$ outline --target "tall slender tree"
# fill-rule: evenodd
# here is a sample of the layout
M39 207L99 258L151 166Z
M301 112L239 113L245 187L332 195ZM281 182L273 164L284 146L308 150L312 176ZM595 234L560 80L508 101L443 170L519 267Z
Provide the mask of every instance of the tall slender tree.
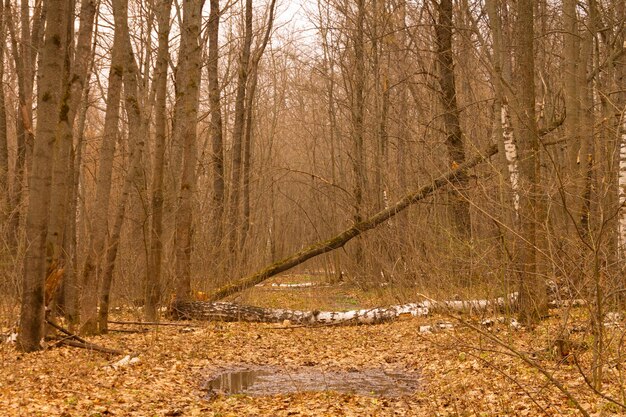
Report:
M20 349L27 352L41 349L44 326L44 283L46 271L46 233L47 235L53 160L52 156L55 143L60 110L62 105L62 78L58 76L63 73L67 31L66 22L71 2L67 0L46 0L46 6L48 11L43 48L38 74L38 93L37 120L32 169L29 180L30 198L26 219L26 237L27 241L22 286L22 306L20 314L18 345Z
M151 189L152 193L152 209L149 266L147 270L144 299L146 320L153 321L157 318L157 306L159 301L162 276L163 235L164 174L165 154L167 131L167 79L169 44L171 0L157 1L158 41L155 76L155 89L156 93L154 114L155 124L155 139L153 168Z
M535 109L534 19L533 0L518 0L517 5L516 38L516 56L517 64L516 71L517 89L516 110L520 165L520 179L523 191L520 203L520 234L521 238L520 257L521 264L520 285L520 317L524 323L535 323L547 313L547 298L545 278L538 274L538 249L540 242L537 229L544 227L541 192L540 151Z
M98 332L97 319L98 290L102 269L102 264L105 253L109 222L108 215L112 184L113 163L116 144L119 135L120 105L124 67L124 56L123 29L120 22L116 20L113 44L111 54L111 66L108 79L107 104L101 145L99 150L95 202L92 223L92 232L89 237L88 249L81 276L82 282L81 318L82 332L86 334L94 334Z
M196 186L197 143L197 125L200 87L201 79L201 55L200 36L203 1L193 0L183 0L183 20L181 30L181 40L179 54L179 60L176 71L176 108L173 136L178 139L176 141L183 144L183 161L178 193L178 205L176 215L175 242L176 301L184 301L189 299L191 295L191 259L193 240L193 199Z

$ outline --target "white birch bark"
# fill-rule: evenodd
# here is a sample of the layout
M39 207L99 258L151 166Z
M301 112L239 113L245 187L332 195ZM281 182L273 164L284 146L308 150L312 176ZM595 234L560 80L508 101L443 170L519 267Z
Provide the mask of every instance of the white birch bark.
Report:
M622 113L621 130L620 134L619 155L618 190L619 205L618 228L619 250L618 252L621 260L625 259L626 237L626 156L626 108Z
M444 301L429 300L417 303L411 303L400 305L345 311L307 311L265 308L249 306L228 302L219 302L197 301L177 302L170 307L170 314L176 318L217 321L233 321L279 323L287 320L292 323L315 325L320 324L373 324L390 321L403 317L410 317L426 316L433 311L475 312L485 311L491 309L502 309L508 304L512 304L517 301L518 293L512 293L507 296L494 299L482 299L458 301L454 300Z
M513 203L516 219L518 218L519 214L520 197L519 190L519 177L518 158L516 144L514 139L513 130L511 123L508 105L503 103L501 106L501 121L504 144L505 155L509 173L509 177L513 194Z

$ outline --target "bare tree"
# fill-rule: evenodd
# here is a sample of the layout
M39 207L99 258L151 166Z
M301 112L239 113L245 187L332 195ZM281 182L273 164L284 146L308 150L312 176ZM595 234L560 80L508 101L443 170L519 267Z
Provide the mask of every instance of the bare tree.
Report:
M253 13L252 0L246 0L245 6L244 25L244 37L238 67L237 88L235 102L233 133L233 154L231 172L231 180L229 192L229 212L228 216L230 220L228 225L229 241L229 247L230 253L233 258L239 245L240 234L239 231L239 222L242 182L244 138L245 130L246 90L249 74L249 66L251 51L253 24Z
M158 41L155 75L155 88L156 92L155 107L155 134L154 157L152 179L152 209L149 266L147 270L145 290L145 315L147 320L152 321L156 319L157 306L159 301L162 276L163 233L164 173L165 152L167 132L167 77L169 46L171 0L157 1Z
M8 146L6 106L4 88L4 60L5 52L6 32L4 4L0 1L0 94L0 223L4 224L8 216L9 202L9 169Z
M22 306L20 316L18 343L20 349L27 352L41 349L41 340L43 336L44 320L44 283L46 271L46 238L50 200L53 154L60 109L66 104L62 102L62 78L58 75L63 73L67 29L66 22L70 2L63 0L48 0L46 4L48 11L47 22L39 71L37 123L33 156L33 168L30 174L30 198L26 221L26 231L27 247L24 262L24 272L22 284Z
M173 136L177 138L175 142L182 143L184 148L182 171L176 216L175 243L176 301L188 300L191 295L191 257L193 241L193 198L196 185L197 145L197 126L201 72L200 34L202 1L186 1L183 5L183 20L181 30L181 40L179 54L179 60L176 71L176 87L177 91L175 116Z
M520 257L521 264L520 287L520 318L526 323L535 323L547 313L547 299L545 279L538 274L538 228L543 227L543 212L541 205L539 137L536 124L534 76L534 15L533 2L529 0L520 0L517 4L517 20L516 25L517 93L516 108L520 166L520 179L523 191L520 203L520 234L521 238Z
M20 222L20 212L23 199L23 185L28 156L32 152L33 142L33 89L35 73L35 66L43 33L43 2L37 2L31 17L29 0L21 0L20 7L20 35L18 39L14 18L11 8L11 2L7 0L5 4L6 20L10 36L13 56L18 83L18 105L16 122L17 138L17 153L12 184L11 205L12 214L9 225L9 238L12 246L17 248Z
M99 294L98 333L106 333L108 329L108 323L111 287L113 280L113 274L118 252L120 238L131 193L137 187L136 180L140 173L144 146L147 138L144 121L144 113L141 105L139 83L139 68L131 45L128 24L128 0L114 0L113 7L115 21L121 32L123 48L124 73L123 77L124 91L124 101L128 122L128 138L130 154L128 171L125 177L121 197L116 208L113 226L108 241L106 256L103 262L102 284Z
M438 19L435 28L437 43L437 57L439 74L440 98L443 108L443 118L446 134L446 146L450 165L453 167L465 161L465 147L463 141L460 118L460 112L458 107L452 44L453 32L453 13L452 0L441 0L437 6L438 12ZM470 213L470 205L466 195L464 195L468 183L467 178L461 175L453 181L454 188L450 197L450 214L455 236L461 241L461 245L468 243L471 238L472 227ZM465 253L464 246L461 246L461 253Z
M82 283L81 319L82 325L82 332L86 334L94 334L98 332L97 323L97 305L99 280L101 279L102 263L105 253L108 228L108 214L112 183L113 162L116 143L119 136L120 104L124 66L124 46L121 22L115 22L115 30L111 56L111 67L109 72L107 102L103 133L99 156L92 232L89 238L88 250L81 275Z
M212 223L214 231L214 245L219 247L223 244L224 232L225 186L224 149L222 114L221 101L221 93L219 79L219 43L220 9L219 0L210 0L210 12L208 26L208 80L211 118L210 127L210 133L212 149L212 164L213 172L212 197L213 201L212 214Z

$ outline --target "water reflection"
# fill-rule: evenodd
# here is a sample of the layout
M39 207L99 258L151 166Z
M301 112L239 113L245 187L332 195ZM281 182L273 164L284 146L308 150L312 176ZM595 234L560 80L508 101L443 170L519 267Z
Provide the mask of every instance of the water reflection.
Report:
M416 371L401 370L387 371L380 369L367 369L351 371L330 371L308 367L294 370L266 367L261 367L252 369L237 369L224 372L207 381L206 388L210 396L218 394L244 394L254 396L274 395L308 391L333 391L380 397L395 397L413 394L419 387L419 375Z

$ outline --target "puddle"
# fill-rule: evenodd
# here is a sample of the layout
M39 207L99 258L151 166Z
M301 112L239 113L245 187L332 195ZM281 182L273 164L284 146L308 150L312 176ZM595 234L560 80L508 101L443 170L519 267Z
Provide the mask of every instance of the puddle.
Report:
M208 381L204 387L208 392L209 397L219 394L231 395L236 394L243 394L253 396L265 396L310 391L333 391L378 397L396 397L413 394L419 387L419 376L417 372L402 370L387 371L380 369L369 369L350 371L331 371L314 368L306 368L291 370L269 367L252 368L232 370L219 374Z

